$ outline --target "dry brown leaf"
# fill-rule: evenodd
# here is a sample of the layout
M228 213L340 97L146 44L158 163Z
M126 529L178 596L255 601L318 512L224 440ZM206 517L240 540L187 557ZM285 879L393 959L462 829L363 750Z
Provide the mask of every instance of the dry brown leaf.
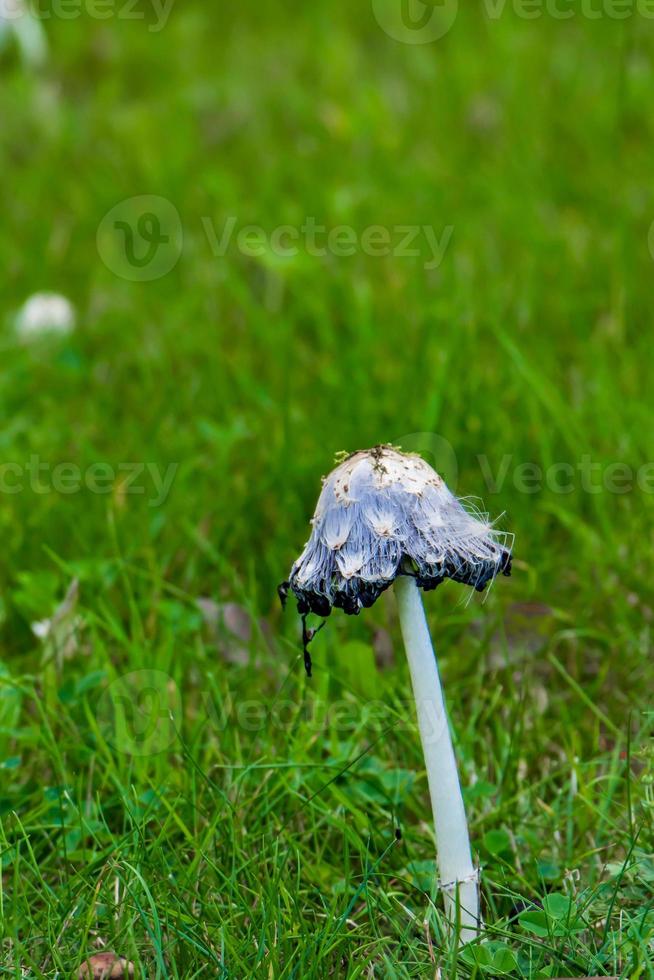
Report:
M63 601L59 604L50 618L31 623L32 632L43 642L44 660L54 659L60 668L64 661L72 658L80 651L80 636L84 627L84 620L77 612L77 606L79 595L79 579L73 579L69 586Z
M373 636L373 645L374 657L377 668L381 670L388 669L394 666L395 660L393 642L390 633L385 629L381 627L377 627L374 631Z
M132 963L112 952L101 952L92 956L80 966L78 974L79 980L125 980L134 976L134 967Z
M546 604L524 602L511 604L506 611L503 628L491 637L489 664L494 670L510 664L516 664L531 658L545 646L556 627L557 621L555 611Z
M218 651L226 662L242 665L262 666L262 657L256 656L251 661L251 653L254 637L259 641L263 638L264 646L271 652L275 652L274 632L266 619L253 620L247 609L234 602L219 603L208 597L201 597L196 600L196 604L201 613L209 634ZM256 650L262 645L257 642Z
M210 632L211 636L225 660L232 663L243 665L249 663L249 651L252 635L252 626L251 619L246 609L233 602L218 603L209 598L202 597L197 600L197 605Z

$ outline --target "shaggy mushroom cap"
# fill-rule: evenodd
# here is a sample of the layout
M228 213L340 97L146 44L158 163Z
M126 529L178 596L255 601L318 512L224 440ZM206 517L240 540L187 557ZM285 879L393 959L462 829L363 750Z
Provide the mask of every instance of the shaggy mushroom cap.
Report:
M278 588L283 603L290 590L297 598L299 612L328 616L334 606L350 614L358 614L363 607L370 607L400 574L413 575L421 588L431 590L447 577L481 590L500 572L509 576L511 567L510 536L494 529L484 516L470 511L451 493L440 476L417 454L405 454L387 445L351 454L325 478L312 523L312 532L303 552L291 569L289 579Z

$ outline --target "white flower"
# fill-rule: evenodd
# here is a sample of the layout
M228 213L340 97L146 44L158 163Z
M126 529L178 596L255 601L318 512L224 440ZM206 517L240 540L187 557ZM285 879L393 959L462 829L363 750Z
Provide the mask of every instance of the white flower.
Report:
M75 311L69 300L59 294L43 292L32 295L18 312L15 323L18 334L24 339L30 339L45 333L67 335L75 328Z
M457 500L440 477L418 454L406 454L386 445L370 450L357 452L345 459L325 480L312 523L312 534L303 552L291 570L289 580L279 588L283 600L289 589L297 596L299 611L327 615L335 605L351 615L374 603L380 594L400 575L411 575L419 586L429 591L447 578L473 586L480 591L501 571L509 575L511 560L511 537L495 529L486 516Z

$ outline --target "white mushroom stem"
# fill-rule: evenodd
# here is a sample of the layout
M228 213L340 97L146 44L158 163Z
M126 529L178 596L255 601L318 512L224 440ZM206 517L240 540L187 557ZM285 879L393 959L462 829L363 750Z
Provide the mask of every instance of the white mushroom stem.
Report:
M412 577L400 574L395 583L401 628L411 675L434 819L438 866L447 919L458 933L461 944L473 940L480 929L478 872L473 865L467 824L455 756L446 714L439 674L419 589Z

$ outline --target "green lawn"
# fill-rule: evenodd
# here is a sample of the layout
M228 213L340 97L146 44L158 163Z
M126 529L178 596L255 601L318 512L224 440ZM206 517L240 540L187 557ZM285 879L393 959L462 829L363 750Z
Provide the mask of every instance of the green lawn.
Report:
M353 2L215 4L178 0L165 23L143 0L131 20L123 8L42 19L49 50L41 67L26 63L9 37L0 52L0 414L0 975L67 978L94 951L115 949L145 978L436 977L654 977L653 531L654 453L652 287L654 22L638 11L624 20L574 4L572 18L527 18L518 4L462 3L449 33L430 44L401 43L382 29L382 0ZM516 538L514 572L481 598L450 582L425 598L455 733L476 855L482 866L486 939L459 956L449 948L440 911L429 800L392 592L357 619L335 613L313 644L314 677L304 675L298 616L280 608L275 591L304 542L321 481L337 453L383 442L418 451L444 469L458 495L478 497ZM68 296L78 313L70 336L17 337L16 313L29 296L44 289ZM134 220L153 213L135 262L122 261L114 220ZM168 234L151 279L145 259L151 234ZM31 626L52 616L75 581L67 606L43 640Z

